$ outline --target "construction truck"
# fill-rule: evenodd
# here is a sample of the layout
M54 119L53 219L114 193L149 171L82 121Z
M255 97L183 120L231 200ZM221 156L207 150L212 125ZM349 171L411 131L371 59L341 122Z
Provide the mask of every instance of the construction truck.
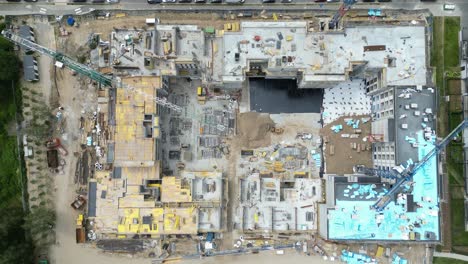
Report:
M48 140L47 140L45 144L48 150L50 150L55 149L59 151L61 155L65 156L68 155L68 151L63 147L59 138L53 138Z
M275 125L270 125L269 129L271 133L277 134L278 135L283 133L284 131L284 129L280 127L276 127Z
M82 195L78 195L75 199L71 204L72 205L70 206L76 210L82 209L86 203L86 200L84 196Z

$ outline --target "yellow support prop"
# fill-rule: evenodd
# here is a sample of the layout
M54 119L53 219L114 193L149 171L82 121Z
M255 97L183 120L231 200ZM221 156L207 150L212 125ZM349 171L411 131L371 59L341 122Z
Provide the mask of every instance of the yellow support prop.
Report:
M274 13L272 14L274 21L278 21L278 17L277 17L276 13Z

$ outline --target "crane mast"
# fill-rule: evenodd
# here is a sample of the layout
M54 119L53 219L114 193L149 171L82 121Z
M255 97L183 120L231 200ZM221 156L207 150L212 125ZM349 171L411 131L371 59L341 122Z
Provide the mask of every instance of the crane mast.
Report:
M143 93L142 92L122 83L118 80L107 75L105 75L95 70L90 67L83 64L79 63L67 56L63 54L53 50L49 49L17 35L8 30L1 31L3 37L16 44L24 47L31 50L39 52L40 54L48 56L61 63L70 69L80 74L88 77L107 87L122 88L130 90L136 92ZM151 98L157 103L162 106L168 108L177 112L181 112L183 108L172 103L168 102L166 98L155 97Z
M354 3L355 5L356 0L343 0L343 2L338 10L334 15L330 21L329 24L329 28L332 29L337 28L339 22L351 7Z

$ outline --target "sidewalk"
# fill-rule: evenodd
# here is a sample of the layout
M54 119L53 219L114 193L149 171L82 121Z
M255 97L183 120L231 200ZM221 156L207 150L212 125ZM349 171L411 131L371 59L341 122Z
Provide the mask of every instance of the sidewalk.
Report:
M463 255L459 254L452 253L448 253L434 252L433 256L436 257L441 257L455 259L464 261L468 261L468 256Z

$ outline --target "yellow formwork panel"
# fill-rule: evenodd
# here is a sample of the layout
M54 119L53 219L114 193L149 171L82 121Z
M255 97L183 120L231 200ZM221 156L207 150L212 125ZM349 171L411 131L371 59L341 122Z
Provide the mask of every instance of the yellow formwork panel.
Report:
M124 216L122 217L121 224L118 225L118 232L121 233L137 233L139 229L140 221L140 213L139 215L140 210L137 208L134 208L130 209L125 209L124 212Z
M181 180L173 176L162 177L161 198L161 202L191 202L192 200L190 186L182 186Z
M155 115L157 110L154 99L157 89L161 88L161 81L160 77L154 76L139 76L137 77L131 77L123 78L122 82L126 85L133 87L137 92L127 89L117 89L116 104L116 126L114 139L116 143L115 148L115 159L117 162L134 161L142 161L140 162L154 161L155 156L154 145L154 138L144 138L144 128L142 124L144 119L144 114L151 114Z

